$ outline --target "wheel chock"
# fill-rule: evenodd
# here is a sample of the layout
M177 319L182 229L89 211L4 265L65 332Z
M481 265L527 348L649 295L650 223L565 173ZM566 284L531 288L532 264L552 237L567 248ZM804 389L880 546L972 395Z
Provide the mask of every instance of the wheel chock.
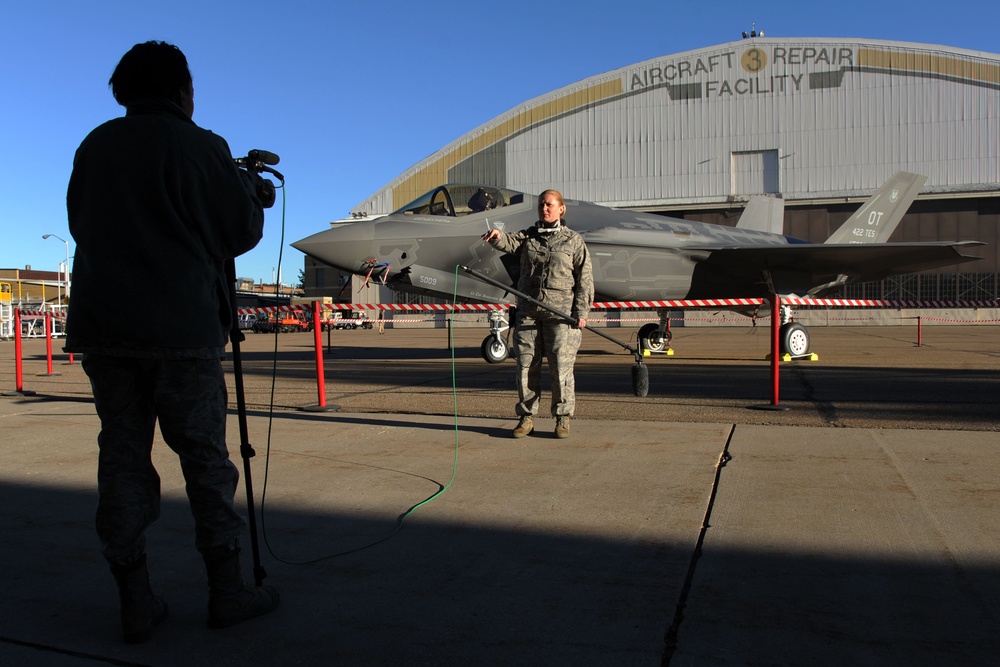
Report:
M790 362L794 360L801 360L818 361L818 354L814 353L810 353L805 355L801 355L795 356L786 353L782 356L781 360L785 362Z

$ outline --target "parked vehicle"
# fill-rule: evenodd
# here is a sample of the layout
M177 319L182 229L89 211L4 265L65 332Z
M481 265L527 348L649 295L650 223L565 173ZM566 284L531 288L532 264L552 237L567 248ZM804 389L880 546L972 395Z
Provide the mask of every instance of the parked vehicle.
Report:
M251 328L255 333L283 333L312 330L312 323L307 313L296 311L276 313L263 313L252 323Z
M312 331L313 325L310 313L299 311L286 312L281 314L280 324L283 332Z
M372 321L363 314L359 314L355 317L341 317L333 320L333 329L344 329L353 330L358 328L367 329L373 328Z
M271 314L262 313L257 316L251 326L251 330L255 333L274 333L278 326L276 318Z

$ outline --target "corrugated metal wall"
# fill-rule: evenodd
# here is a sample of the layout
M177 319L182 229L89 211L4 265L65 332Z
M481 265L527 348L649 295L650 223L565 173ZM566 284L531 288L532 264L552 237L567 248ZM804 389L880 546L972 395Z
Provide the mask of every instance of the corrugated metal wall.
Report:
M777 156L776 182L786 200L870 193L899 168L928 175L927 191L949 192L997 188L1000 177L1000 92L999 59L979 78L953 79L948 67L956 58L936 52L916 53L912 47L878 47L846 42L831 44L760 39L753 46L741 43L643 64L620 73L624 80L642 81L655 72L676 71L683 66L709 68L705 63L734 61L754 49L771 63L754 77L736 67L716 67L716 73L703 73L695 89L673 99L671 86L648 87L538 127L507 142L507 186L535 191L556 183L570 197L624 205L690 204L723 200L730 195L751 195L735 166L740 155L767 153ZM965 56L965 61L988 63L987 59ZM767 191L762 178L757 192ZM799 64L807 53L811 62Z
M556 186L568 197L624 206L674 206L718 203L730 197L753 194L745 156L761 153L776 161L756 189L776 188L788 201L869 194L897 170L904 169L929 176L924 192L970 192L1000 188L1000 57L996 55L928 45L866 40L808 40L757 38L654 59L589 79L530 101L462 137L407 171L356 208L372 214L389 212L443 181L478 181L533 192Z

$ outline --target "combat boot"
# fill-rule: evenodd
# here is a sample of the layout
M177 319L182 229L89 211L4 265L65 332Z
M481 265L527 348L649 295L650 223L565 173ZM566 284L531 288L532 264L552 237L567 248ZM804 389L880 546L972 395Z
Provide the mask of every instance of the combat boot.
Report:
M513 429L512 434L514 438L521 438L526 436L532 432L533 428L533 421L531 415L522 415L517 426Z
M128 644L144 643L151 638L153 627L167 618L167 604L161 597L154 595L150 587L145 553L140 558L128 565L110 565L119 593L121 612L121 623L123 639Z
M213 628L228 627L248 619L268 613L279 606L279 592L273 586L265 585L258 587L245 582L242 577L240 565L240 547L231 548L224 546L212 548L202 552L208 575L209 595L207 626Z
M565 415L558 415L556 422L555 432L556 437L561 439L568 438L570 434L570 417Z

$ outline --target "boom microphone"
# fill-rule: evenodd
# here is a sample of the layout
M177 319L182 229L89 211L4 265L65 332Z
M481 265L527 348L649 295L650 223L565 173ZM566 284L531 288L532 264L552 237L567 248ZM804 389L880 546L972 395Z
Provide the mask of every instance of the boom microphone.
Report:
M282 174L268 165L275 165L279 163L280 159L278 155L265 150L255 149L248 152L247 157L233 158L236 165L256 174L267 172L274 175L283 182L284 178Z
M248 159L267 165L277 165L280 161L279 155L263 150L256 149L248 152Z

